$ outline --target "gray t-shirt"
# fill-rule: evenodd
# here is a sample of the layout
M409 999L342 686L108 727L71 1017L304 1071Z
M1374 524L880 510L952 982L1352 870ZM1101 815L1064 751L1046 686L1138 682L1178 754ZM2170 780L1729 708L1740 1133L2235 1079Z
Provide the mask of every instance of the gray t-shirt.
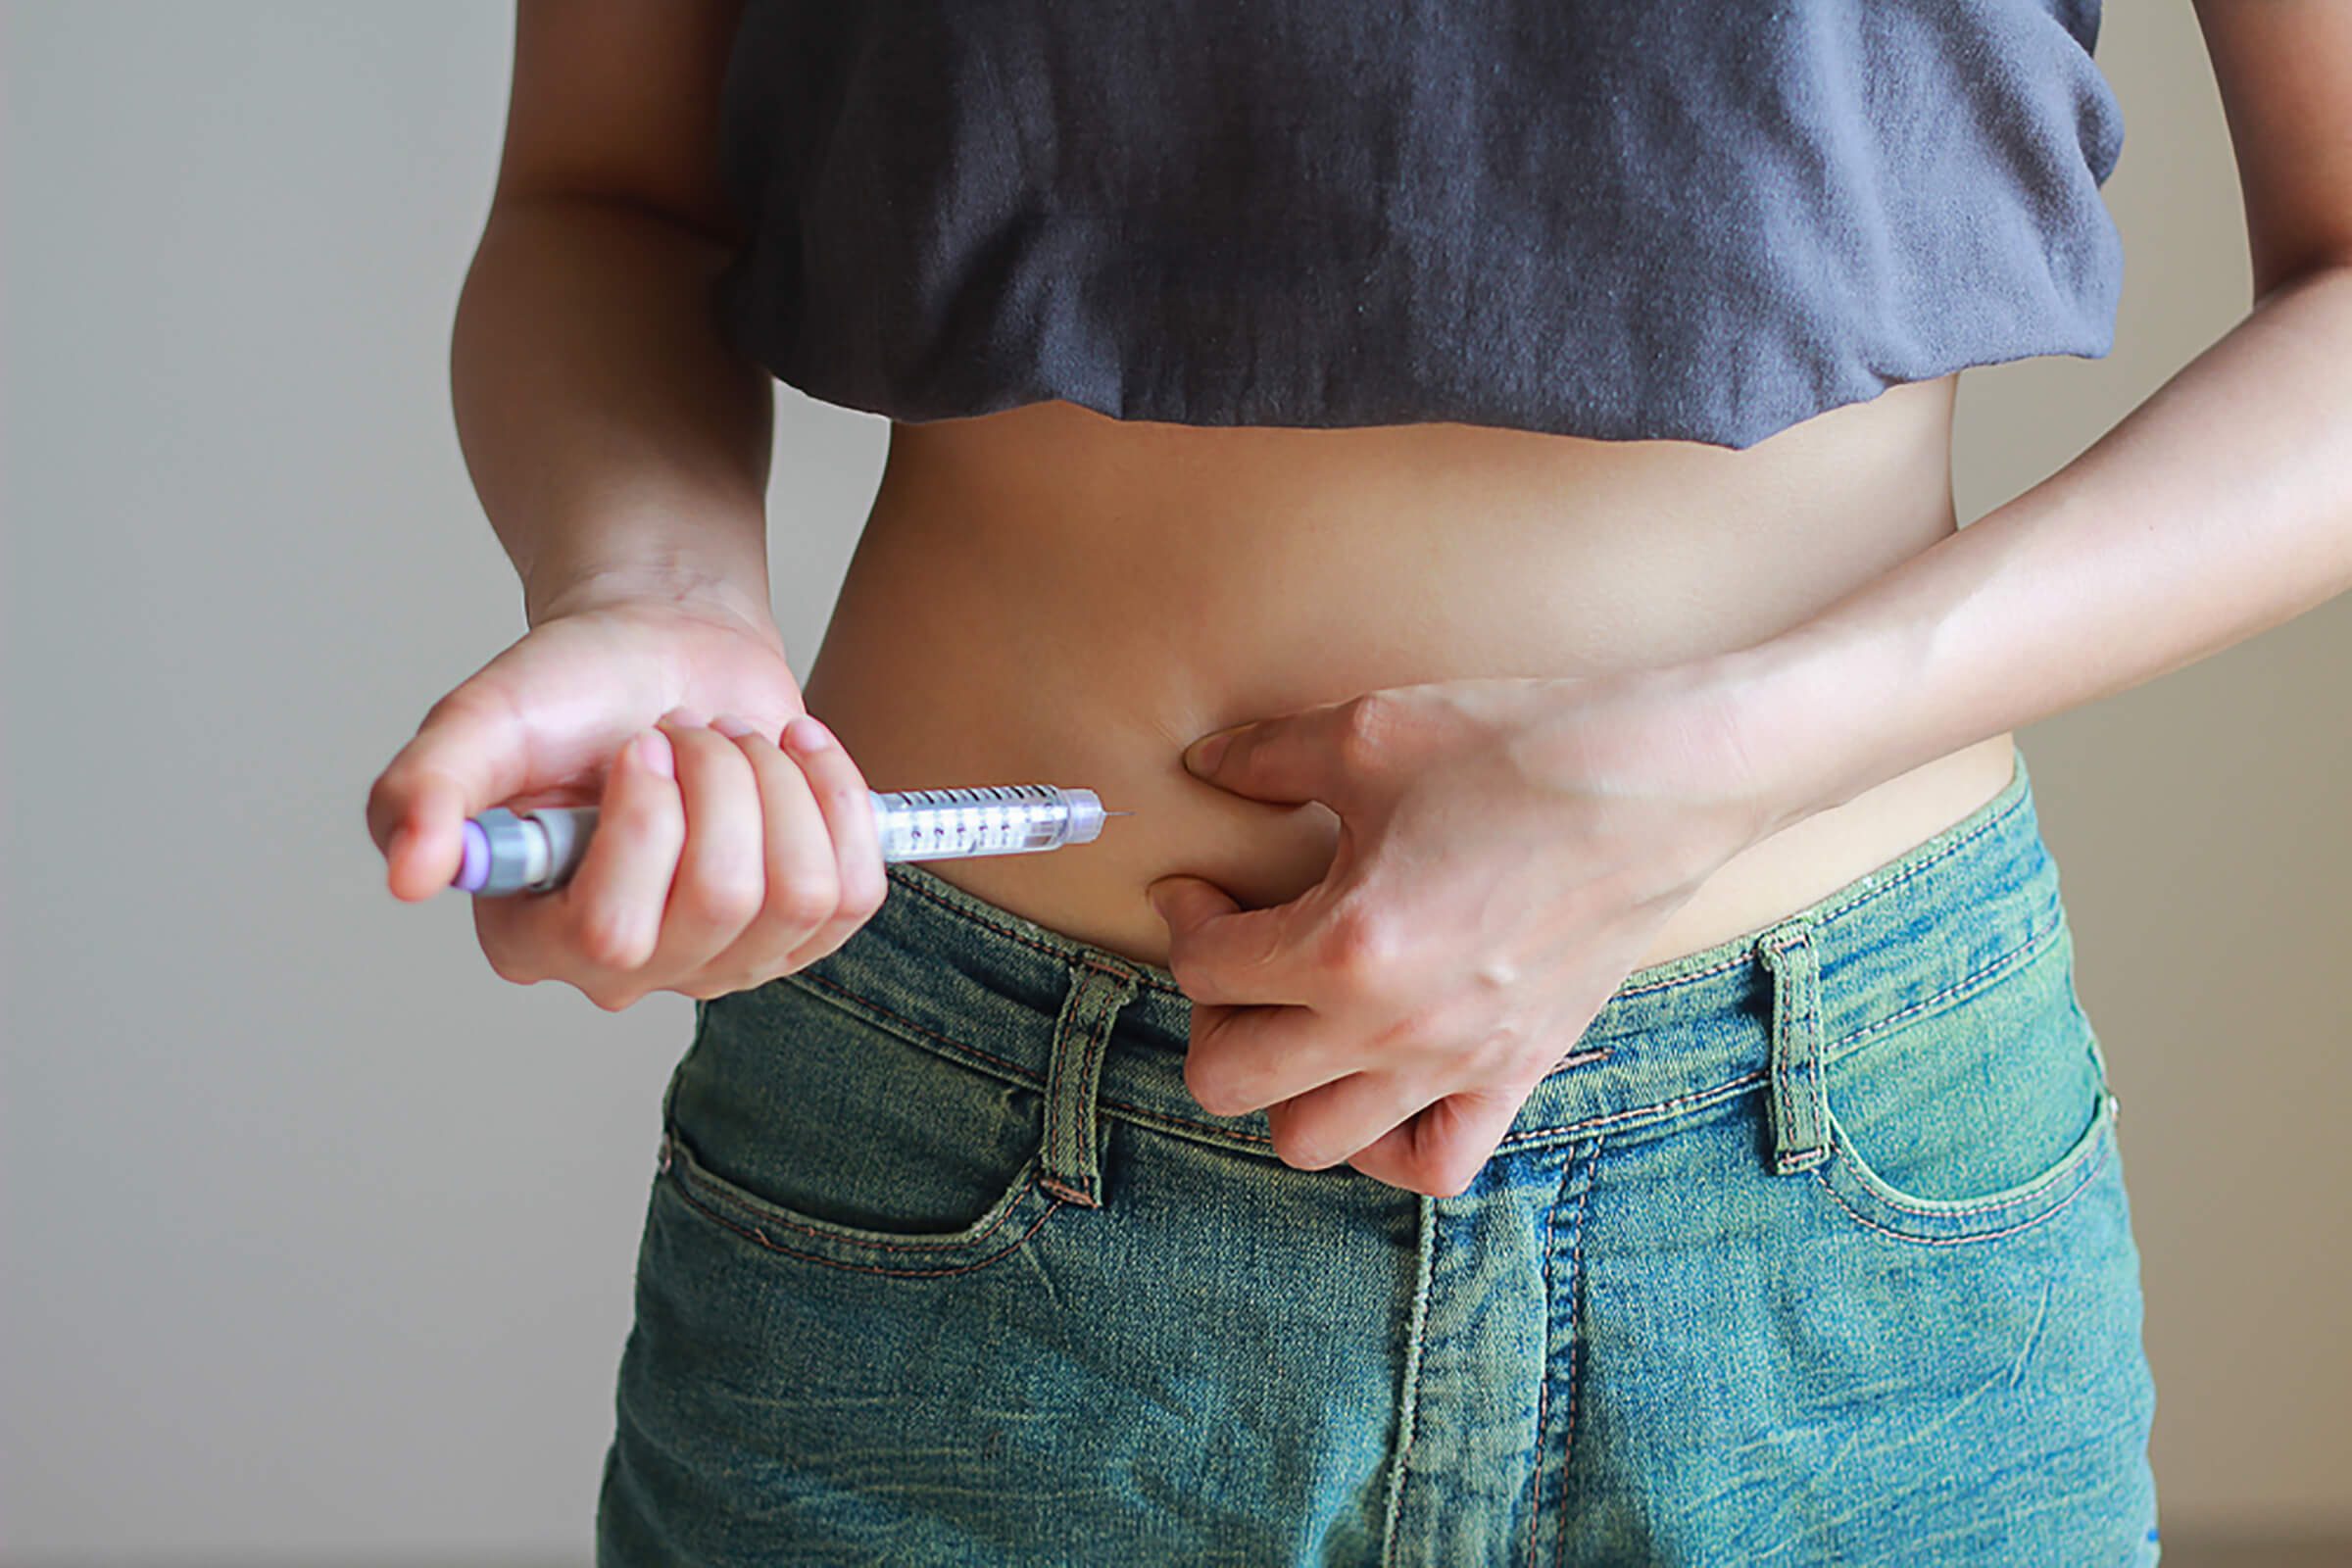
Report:
M1617 439L1675 438L1743 449L1811 415L1966 367L2057 352L2098 358L2111 349L2123 250L2100 191L2122 149L2122 111L2093 59L2100 0L748 0L722 92L722 170L751 237L718 283L720 322L738 351L817 399L917 422L1059 398L1129 420L1325 427L1446 420Z

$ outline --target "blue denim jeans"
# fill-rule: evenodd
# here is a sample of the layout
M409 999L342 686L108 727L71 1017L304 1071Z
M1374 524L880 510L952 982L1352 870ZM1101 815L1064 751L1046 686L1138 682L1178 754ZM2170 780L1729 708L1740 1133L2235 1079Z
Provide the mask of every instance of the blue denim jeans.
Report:
M1469 1190L1434 1200L1340 1168L1304 1173L1274 1157L1264 1115L1208 1116L1182 1084L1190 1006L1169 972L1074 940L970 896L916 865L894 865L885 906L837 952L787 977L705 1003L668 1089L597 1523L603 1568L654 1563L1813 1564L2145 1564L2158 1556L2137 1265L2102 1053L2074 990L2071 938L2021 757L1997 796L1913 850L1772 925L1630 975L1529 1101Z

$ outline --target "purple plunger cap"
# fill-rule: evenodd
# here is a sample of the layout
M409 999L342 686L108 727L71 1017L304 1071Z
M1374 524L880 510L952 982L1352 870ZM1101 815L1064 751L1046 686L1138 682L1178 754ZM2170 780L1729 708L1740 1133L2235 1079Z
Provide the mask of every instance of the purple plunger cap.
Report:
M478 891L486 882L489 868L489 849L485 833L473 819L467 818L462 823L462 864L451 885L468 891Z

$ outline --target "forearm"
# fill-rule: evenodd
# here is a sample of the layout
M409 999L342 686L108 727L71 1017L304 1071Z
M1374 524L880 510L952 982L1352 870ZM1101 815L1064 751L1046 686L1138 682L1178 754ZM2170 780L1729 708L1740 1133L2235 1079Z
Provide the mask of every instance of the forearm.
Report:
M1709 677L1744 715L1744 748L1788 825L1962 747L2140 684L2284 622L2352 587L2352 267L2312 272L2266 295L2249 316L2059 472L1780 636L1711 662Z
M709 237L647 211L587 197L543 195L500 201L488 221L461 296L452 341L453 399L464 457L481 502L523 585L526 616L535 625L559 597L600 576L713 592L764 616L768 605L764 507L773 413L767 372L731 354L716 330L709 291L727 253Z

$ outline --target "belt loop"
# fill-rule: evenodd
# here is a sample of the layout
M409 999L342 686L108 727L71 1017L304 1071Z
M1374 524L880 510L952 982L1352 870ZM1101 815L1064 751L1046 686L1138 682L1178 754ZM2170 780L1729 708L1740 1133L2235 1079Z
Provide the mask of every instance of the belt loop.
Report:
M1045 1121L1038 1181L1047 1191L1085 1207L1101 1207L1097 1097L1107 1041L1118 1011L1138 993L1138 976L1133 969L1083 956L1073 965L1071 985L1056 1020L1046 1087Z
M1799 917L1775 926L1759 939L1756 952L1774 978L1770 1058L1770 1108L1775 1172L1786 1176L1818 1166L1829 1155L1827 1108L1822 1060L1822 1029L1819 964L1812 922Z

